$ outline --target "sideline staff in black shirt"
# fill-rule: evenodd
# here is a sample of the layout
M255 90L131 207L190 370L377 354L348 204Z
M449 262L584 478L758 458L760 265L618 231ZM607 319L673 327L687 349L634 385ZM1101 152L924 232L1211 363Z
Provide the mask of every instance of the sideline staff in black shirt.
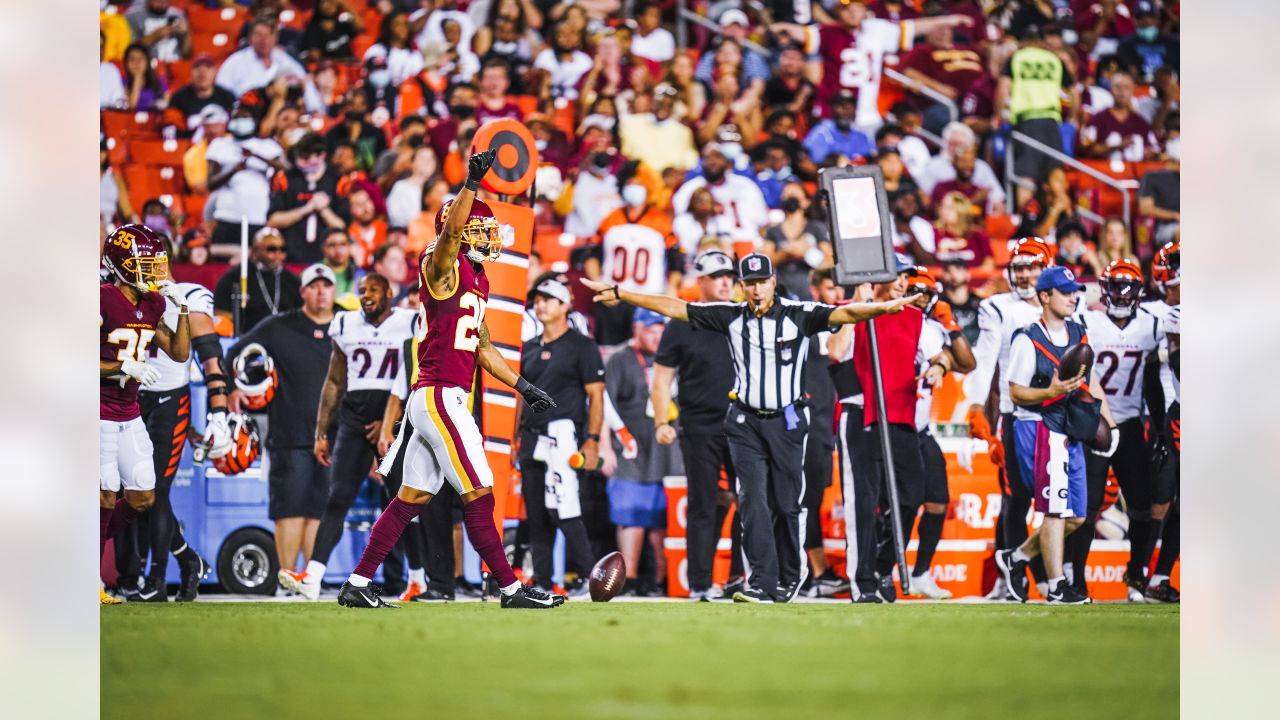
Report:
M658 443L667 444L675 440L678 432L668 423L672 380L678 379L679 436L688 489L687 537L688 557L687 577L691 600L710 600L720 596L712 585L713 563L720 530L729 507L720 505L719 478L723 468L732 488L735 474L723 425L734 380L730 368L734 365L730 349L722 334L696 329L687 321L672 320L665 331L656 356L650 392ZM732 259L723 252L713 250L699 254L693 268L702 302L725 302L731 298L736 276ZM741 540L740 523L735 520L730 581L742 574L740 546Z
M804 581L808 568L803 549L805 517L801 503L804 487L803 464L804 444L808 429L808 411L803 402L803 373L810 337L830 326L852 323L899 311L908 304L923 306L928 299L921 296L876 303L851 303L838 307L810 302L800 303L775 296L777 283L769 257L755 252L743 258L738 266L746 301L742 303L688 303L678 298L625 291L615 286L583 279L583 284L597 293L594 300L608 304L623 301L727 335L733 358L735 396L723 423L737 473L743 529L743 549L750 572L745 590L734 594L735 602L790 602Z
M552 586L552 548L556 527L565 533L567 554L583 579L595 564L583 517L577 472L570 466L570 456L581 451L586 469L596 468L603 417L604 368L596 342L569 327L568 316L573 301L567 287L554 279L546 279L535 288L533 306L538 320L543 323L543 333L524 344L522 351L521 376L545 391L556 404L545 413L527 413L519 406L519 460L536 584L548 592ZM570 590L571 596L587 591L585 582Z
M247 283L247 306L240 311L240 325L235 331L243 337L264 319L300 307L302 303L300 295L301 284L297 276L285 269L285 244L278 230L268 227L259 231L253 241ZM240 267L232 266L217 282L214 293L215 314L232 322L235 312L234 305L239 303L240 293L239 287Z
M328 330L333 317L334 275L325 265L315 264L303 271L302 308L266 319L241 338L229 351L227 357L234 360L249 343L259 343L273 360L277 375L277 385L274 397L267 407L269 426L266 444L269 451L269 517L276 522L276 542L282 577L290 570L301 576L310 557L308 550L300 568L296 565L305 537L314 537L328 499L329 470L319 463L312 452L316 435L316 413L329 365L331 346ZM233 412L241 412L244 395L238 388L229 395L228 405Z

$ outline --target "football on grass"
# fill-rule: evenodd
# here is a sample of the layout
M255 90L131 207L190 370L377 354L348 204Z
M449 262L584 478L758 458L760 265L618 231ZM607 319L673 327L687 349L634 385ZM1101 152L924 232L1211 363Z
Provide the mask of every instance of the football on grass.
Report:
M601 558L592 569L589 578L589 589L592 602L607 602L617 595L623 589L626 580L625 571L625 563L621 554L616 551Z
M1094 360L1094 352L1089 345L1081 343L1070 347L1062 355L1059 366L1059 377L1064 381L1076 377L1084 367L1087 378Z

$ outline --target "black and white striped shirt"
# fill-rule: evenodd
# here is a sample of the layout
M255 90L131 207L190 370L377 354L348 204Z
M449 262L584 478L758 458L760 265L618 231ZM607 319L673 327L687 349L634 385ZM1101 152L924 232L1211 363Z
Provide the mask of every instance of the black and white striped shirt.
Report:
M804 391L804 374L810 337L828 328L830 316L836 306L810 302L799 302L777 297L768 312L757 318L746 303L689 303L688 318L693 327L720 332L728 337L733 358L735 378L734 392L738 401L755 410L768 411L780 410L802 398Z

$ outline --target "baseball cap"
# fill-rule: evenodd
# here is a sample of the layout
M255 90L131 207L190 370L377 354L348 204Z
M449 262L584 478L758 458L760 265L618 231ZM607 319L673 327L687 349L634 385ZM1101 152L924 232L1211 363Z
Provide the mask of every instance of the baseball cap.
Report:
M208 104L199 112L199 120L202 124L207 123L227 123L229 120L229 115L225 109L221 106L216 104Z
M832 104L843 103L854 103L856 99L853 93L847 89L840 89L833 97L831 101Z
M1134 17L1136 18L1157 15L1156 9L1152 3L1147 0L1142 0L1134 5Z
M894 257L895 259L895 272L899 274L908 272L914 269L915 265L904 258L902 255L895 253Z
M698 255L694 263L694 277L701 277L712 276L724 273L734 274L733 260L726 253L716 250L709 250Z
M719 20L720 27L727 27L733 24L738 24L745 27L749 27L750 23L748 18L744 12L738 9L730 9L722 14Z
M773 277L774 272L772 261L768 256L761 253L752 253L742 258L739 264L739 275L743 281L766 279Z
M616 121L612 118L608 116L600 114L590 114L582 122L580 130L584 132L588 129L595 128L609 132L613 130Z
M648 309L637 307L633 315L633 322L639 324L646 326L650 326L667 323L667 317Z
M562 283L554 279L549 278L540 283L535 289L535 295L543 295L558 300L563 303L568 304L572 303L569 289Z
M210 53L204 52L205 53L200 53L195 56L192 61L192 67L203 64L216 65L216 60Z
M317 280L322 279L336 285L336 277L333 271L327 266L321 263L317 263L308 267L302 272L301 279L301 285L304 287Z
M1079 292L1084 290L1084 286L1076 280L1074 273L1068 268L1061 266L1053 266L1042 271L1035 286L1037 291L1057 290L1063 292Z

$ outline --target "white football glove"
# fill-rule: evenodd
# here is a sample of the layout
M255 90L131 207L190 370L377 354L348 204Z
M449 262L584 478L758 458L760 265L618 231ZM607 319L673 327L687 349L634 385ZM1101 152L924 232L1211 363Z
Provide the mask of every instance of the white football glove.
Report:
M175 283L166 283L160 287L159 291L163 297L180 307L187 304L186 299L181 291Z
M1105 451L1091 450L1092 453L1099 456L1108 458L1112 457L1118 448L1120 440L1120 432L1118 428L1114 426L1110 428L1111 440L1109 448Z
M208 448L206 456L210 458L217 458L222 457L229 453L233 446L226 411L209 411L203 436L203 444Z
M136 380L145 386L156 383L162 378L159 370L152 366L147 365L145 362L133 360L123 360L121 369L127 376Z
M957 455L957 462L967 473L973 473L973 460L977 451L977 446L980 441L975 438L961 438Z

